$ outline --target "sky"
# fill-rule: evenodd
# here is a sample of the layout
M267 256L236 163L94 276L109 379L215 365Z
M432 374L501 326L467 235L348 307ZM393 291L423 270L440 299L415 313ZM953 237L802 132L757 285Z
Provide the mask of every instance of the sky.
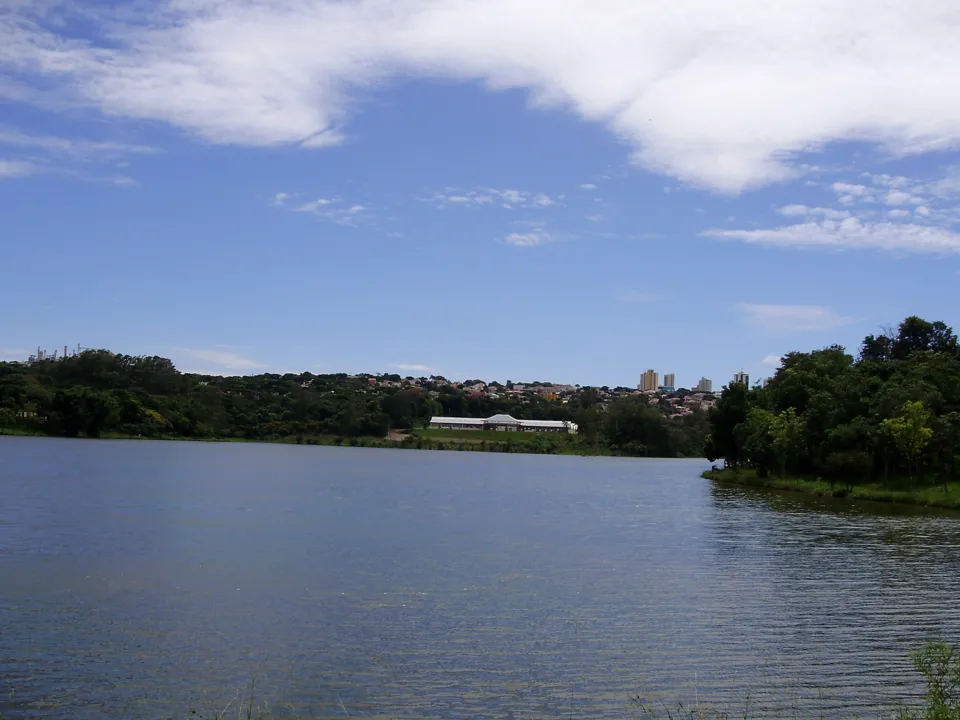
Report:
M677 386L691 387L704 375L719 388L743 368L755 379L773 374L783 353L840 343L855 354L862 339L914 314L960 326L960 6L951 0L889 0L866 9L862 0L563 0L168 0L127 2L6 0L0 20L0 359L23 359L39 346L52 350L68 345L169 357L184 371L218 374L273 372L397 372L401 374L634 387L645 369L676 373Z

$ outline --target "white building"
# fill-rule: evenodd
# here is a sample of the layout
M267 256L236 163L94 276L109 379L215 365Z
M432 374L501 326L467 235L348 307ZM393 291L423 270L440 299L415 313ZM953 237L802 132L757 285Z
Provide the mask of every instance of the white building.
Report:
M430 429L465 430L492 430L508 432L551 432L569 434L576 434L578 430L577 424L569 421L531 420L518 420L506 414L498 414L486 419L474 418L444 417L432 417L430 423Z
M750 384L749 379L750 381L749 374L742 370L735 374L733 380L734 383L741 383L749 388Z
M675 373L665 373L663 381L663 387L675 388Z
M712 392L712 380L704 377L702 377L697 385L695 389L699 392L706 393Z
M430 428L435 429L460 430L483 430L485 421L484 419L449 417L432 417L430 423Z

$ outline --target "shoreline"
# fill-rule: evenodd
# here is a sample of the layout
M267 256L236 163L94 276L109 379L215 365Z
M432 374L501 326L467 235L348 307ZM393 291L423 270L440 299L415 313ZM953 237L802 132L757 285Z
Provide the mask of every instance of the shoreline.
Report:
M571 456L590 457L623 457L673 459L668 457L627 455L606 448L570 445L565 447L561 444L547 447L539 446L530 440L518 441L477 440L470 438L445 438L441 439L408 435L402 440L369 436L351 437L321 436L289 436L266 438L230 438L171 436L173 435L141 436L118 433L104 433L99 437L78 436L71 438L15 428L0 429L0 437L33 437L71 439L88 441L113 440L175 441L209 443L253 443L291 445L349 447L456 452L476 452L510 454Z
M754 469L721 469L704 471L701 475L704 479L736 486L779 490L835 499L865 501L953 510L960 510L960 483L949 483L945 492L942 485L911 485L903 478L893 479L888 486L872 483L847 486L840 483L830 483L821 479L786 477L758 477Z

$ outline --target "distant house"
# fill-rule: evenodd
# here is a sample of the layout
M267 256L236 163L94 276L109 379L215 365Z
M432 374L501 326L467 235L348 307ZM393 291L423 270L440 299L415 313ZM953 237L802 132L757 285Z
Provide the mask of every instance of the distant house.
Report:
M550 432L568 434L576 434L578 430L578 424L566 421L532 420L518 420L509 415L503 414L498 414L485 419L475 418L441 417L432 417L430 423L430 428L435 429L462 430L491 430L507 432Z

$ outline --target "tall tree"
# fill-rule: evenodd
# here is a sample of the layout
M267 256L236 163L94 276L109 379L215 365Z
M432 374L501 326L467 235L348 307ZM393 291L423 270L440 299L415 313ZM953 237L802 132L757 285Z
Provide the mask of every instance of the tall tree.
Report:
M921 401L909 401L903 405L903 412L899 417L885 419L880 425L881 432L892 440L897 449L907 461L909 477L912 481L915 463L932 438L933 430L929 427L930 415Z
M711 410L709 418L710 422L712 441L710 450L714 455L711 460L722 458L733 467L738 467L742 454L742 445L737 441L736 428L747 420L749 390L745 385L738 383L733 383L725 387L715 407Z

